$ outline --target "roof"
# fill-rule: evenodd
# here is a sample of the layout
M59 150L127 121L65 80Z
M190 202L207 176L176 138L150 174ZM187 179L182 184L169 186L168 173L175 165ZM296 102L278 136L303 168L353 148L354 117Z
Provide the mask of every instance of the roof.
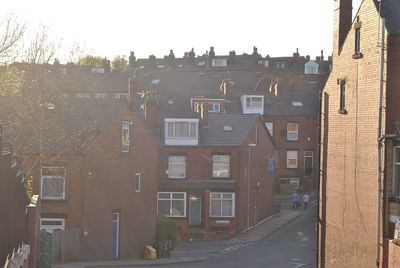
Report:
M381 0L382 5L381 10L381 16L386 18L386 27L387 29L390 34L400 34L400 1L398 0ZM375 3L378 5L378 12L379 10L379 3Z
M249 132L251 128L259 117L260 116L256 114L242 115L218 114L208 114L208 126L200 128L199 139L199 145L208 146L212 146L216 145L221 146L237 146L242 145ZM232 130L224 131L224 126L229 126Z

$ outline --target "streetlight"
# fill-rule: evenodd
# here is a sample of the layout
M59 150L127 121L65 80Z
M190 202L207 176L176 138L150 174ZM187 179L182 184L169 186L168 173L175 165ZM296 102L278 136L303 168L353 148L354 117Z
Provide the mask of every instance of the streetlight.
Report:
M252 143L248 144L248 160L247 185L247 229L251 228L250 227L250 178L251 160L251 149L252 147L256 147L256 144Z

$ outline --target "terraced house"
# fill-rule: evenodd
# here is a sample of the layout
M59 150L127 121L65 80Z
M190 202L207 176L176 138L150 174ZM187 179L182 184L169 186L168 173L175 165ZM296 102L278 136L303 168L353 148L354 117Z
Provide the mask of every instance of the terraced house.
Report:
M352 20L352 1L336 0L334 9L333 68L323 92L321 127L322 131L319 227L319 263L321 267L399 267L399 246L394 237L395 224L399 221L399 160L400 82L399 78L400 68L400 2L392 0L375 1L371 0L364 0Z

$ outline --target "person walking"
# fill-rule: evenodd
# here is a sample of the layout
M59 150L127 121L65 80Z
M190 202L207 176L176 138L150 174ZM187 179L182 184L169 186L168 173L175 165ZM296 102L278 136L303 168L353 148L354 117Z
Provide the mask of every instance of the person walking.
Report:
M297 192L295 191L293 191L292 196L292 202L293 202L292 206L292 210L297 210L300 200L300 198Z
M307 210L308 204L310 200L310 194L309 196L308 192L305 192L302 198L302 199L304 206L304 210Z

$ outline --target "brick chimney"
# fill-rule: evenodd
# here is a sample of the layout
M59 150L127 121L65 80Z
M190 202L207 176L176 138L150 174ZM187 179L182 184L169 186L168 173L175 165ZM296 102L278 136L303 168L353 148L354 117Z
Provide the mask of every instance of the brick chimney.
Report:
M351 27L352 21L352 0L334 0L334 34L333 38L334 42L333 47L333 55L339 55L342 47L344 43L346 37Z
M155 128L157 127L158 119L158 113L157 100L155 94L151 92L146 93L146 100L144 104L145 112L145 118L146 126L149 128Z
M129 78L128 93L129 91L129 103L131 107L134 103L134 102L138 100L139 96L138 97L139 85L138 80L135 74L134 74L133 78Z
M209 104L202 102L200 106L200 113L201 119L200 123L201 127L208 127L208 106Z

